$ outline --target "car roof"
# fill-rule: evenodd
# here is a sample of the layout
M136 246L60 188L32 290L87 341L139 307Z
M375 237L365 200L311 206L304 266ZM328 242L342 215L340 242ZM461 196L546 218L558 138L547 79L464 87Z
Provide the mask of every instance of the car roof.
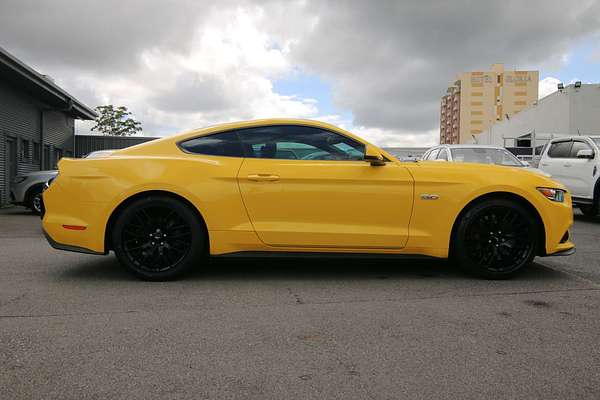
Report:
M394 155L379 147L374 145L362 137L349 132L342 128L325 122L315 120L291 118L271 118L269 119L261 119L224 123L173 135L150 141L117 151L116 154L126 155L137 154L143 154L145 149L158 147L165 143L178 143L185 140L237 129L283 125L305 126L325 129L348 137L361 143L370 145L375 147L386 157L392 159L397 159Z

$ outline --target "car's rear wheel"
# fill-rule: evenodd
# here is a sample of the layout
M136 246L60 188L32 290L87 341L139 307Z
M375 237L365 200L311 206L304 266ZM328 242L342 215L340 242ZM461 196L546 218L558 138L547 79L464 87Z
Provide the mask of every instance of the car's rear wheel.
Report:
M529 211L522 206L509 200L499 199L491 199L477 204L468 210L462 217L458 223L454 244L454 254L459 266L463 269L478 276L490 279L507 279L531 263L535 256L538 234L536 221Z
M187 205L173 198L160 196L150 196L138 200L127 206L120 214L115 222L112 234L113 248L120 262L141 279L156 281L171 280L187 272L205 260L206 237L204 227L198 215Z

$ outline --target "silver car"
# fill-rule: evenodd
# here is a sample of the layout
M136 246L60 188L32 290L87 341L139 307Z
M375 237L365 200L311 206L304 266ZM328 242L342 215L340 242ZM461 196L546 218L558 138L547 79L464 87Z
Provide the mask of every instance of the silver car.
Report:
M10 189L11 202L17 205L21 205L29 208L35 213L39 214L41 211L41 194L44 189L46 182L56 177L59 172L55 170L51 170L47 171L38 171L17 175L11 184Z
M511 167L519 167L544 176L551 177L550 175L536 168L531 167L528 162L520 160L505 148L496 146L486 145L454 145L442 144L426 151L420 159L425 160L474 163L491 164L501 165Z

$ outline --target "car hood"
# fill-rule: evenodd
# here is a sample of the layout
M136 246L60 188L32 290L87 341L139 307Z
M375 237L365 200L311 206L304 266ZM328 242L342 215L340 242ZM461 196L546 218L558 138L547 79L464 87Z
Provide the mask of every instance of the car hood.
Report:
M540 169L532 167L524 167L524 171L525 170L542 175L543 176L551 178L552 176L552 175Z

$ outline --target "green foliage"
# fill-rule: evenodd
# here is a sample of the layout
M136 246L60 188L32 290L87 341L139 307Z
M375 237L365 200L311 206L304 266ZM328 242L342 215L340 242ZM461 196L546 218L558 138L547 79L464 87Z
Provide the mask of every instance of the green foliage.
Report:
M92 131L96 130L106 135L121 136L128 136L133 135L138 132L142 131L141 123L132 118L132 113L124 106L114 107L113 105L97 106L95 109L99 114L95 121L96 125L91 129Z

